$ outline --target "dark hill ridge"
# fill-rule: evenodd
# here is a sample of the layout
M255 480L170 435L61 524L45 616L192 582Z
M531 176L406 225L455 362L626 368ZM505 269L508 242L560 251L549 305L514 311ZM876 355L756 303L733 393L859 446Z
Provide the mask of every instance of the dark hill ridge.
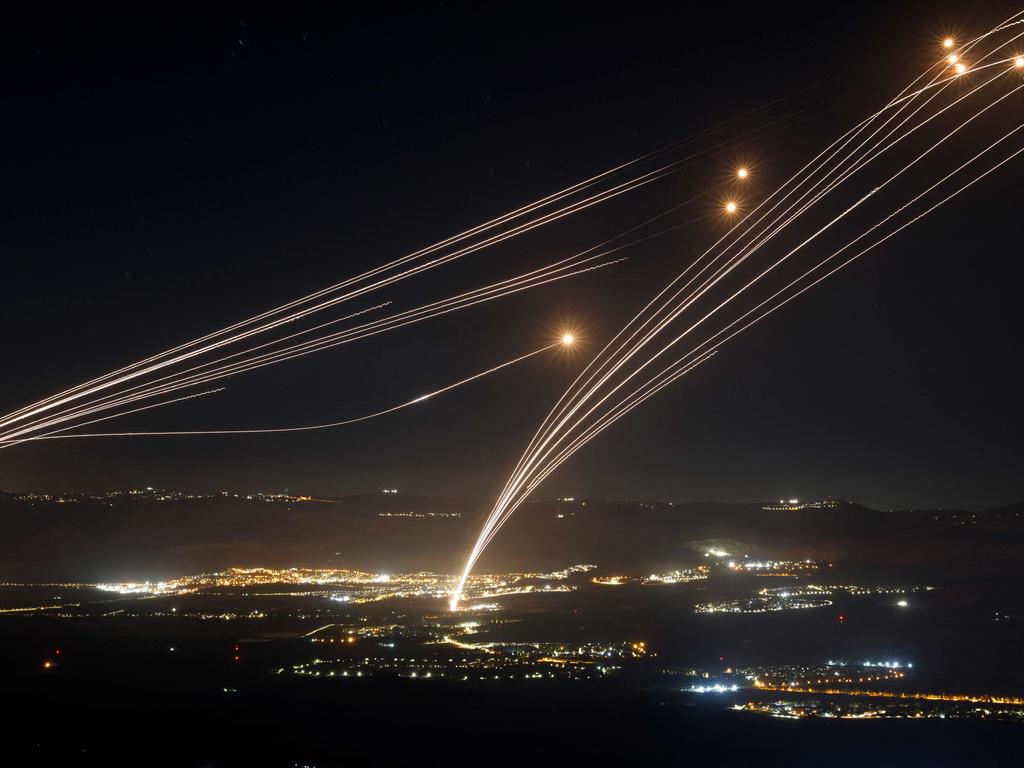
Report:
M81 580L156 579L233 566L277 566L349 567L380 571L430 570L455 572L490 506L477 500L432 498L400 493L376 493L337 498L299 499L295 497L222 494L195 497L159 491L138 494L66 495L62 499L0 494L0 579L60 578ZM932 563L953 565L1018 559L1024 550L1022 533L980 525L951 525L944 517L924 512L882 512L846 502L834 508L769 511L756 504L611 502L596 500L550 501L526 503L497 537L481 563L481 569L554 568L577 562L592 562L607 570L640 571L695 562L710 544L760 557L820 559L838 563L909 565ZM984 520L1011 520L1019 506L976 513Z
M1015 504L976 511L949 509L902 510L891 513L902 519L929 519L934 522L956 526L1024 532L1024 502Z

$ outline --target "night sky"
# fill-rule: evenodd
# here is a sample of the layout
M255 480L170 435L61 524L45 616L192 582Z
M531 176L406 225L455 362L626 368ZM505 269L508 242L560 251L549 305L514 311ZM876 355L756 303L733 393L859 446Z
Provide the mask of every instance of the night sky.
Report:
M668 185L530 238L472 256L462 267L380 293L404 306L515 274L593 244L651 211L721 180L738 160L754 160L754 193L767 191L927 66L943 34L987 28L1016 9L1011 4L895 3L715 3L693 8L515 6L514 10L434 4L390 15L344 10L320 16L119 15L10 20L4 39L3 162L0 407L4 411L320 288L767 102L808 89L765 114L718 134L708 145L833 98L831 110L752 143L727 146ZM1020 346L1023 225L1019 161L744 336L582 451L543 486L542 495L729 501L832 495L882 507L988 506L1024 500ZM392 404L538 347L569 325L586 341L579 358L542 357L392 417L322 434L47 442L0 452L0 490L101 489L148 485L188 490L238 489L344 494L389 487L427 494L494 497L532 432L584 361L721 229L713 220L637 250L617 267L229 381L223 394L106 426L170 429L290 425L346 418Z

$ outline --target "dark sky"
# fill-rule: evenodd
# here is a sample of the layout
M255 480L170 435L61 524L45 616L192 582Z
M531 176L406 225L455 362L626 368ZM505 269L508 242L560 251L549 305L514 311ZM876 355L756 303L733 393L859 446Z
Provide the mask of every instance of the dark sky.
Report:
M369 268L638 155L808 86L812 89L706 142L725 141L766 121L829 102L834 109L750 144L727 147L665 187L548 233L472 257L463 267L381 295L405 305L520 272L591 244L646 213L722 179L737 158L754 157L764 192L928 65L936 39L952 29L981 30L1016 9L996 3L730 3L691 7L475 7L423 3L410 13L338 10L334 15L236 16L163 14L11 19L4 36L3 162L0 407L9 409ZM547 482L543 493L676 500L741 500L830 494L880 506L989 506L1024 499L1021 389L1021 176L1019 163L788 308L600 437ZM0 452L0 488L54 490L151 485L187 489L254 489L343 494L386 486L430 494L493 497L533 430L582 362L541 358L393 417L326 433L279 436L49 442ZM229 391L203 401L109 424L154 429L286 425L344 418L389 405L539 346L566 322L579 327L593 351L679 269L678 253L698 250L718 234L710 224L631 253L631 261L614 269L229 381Z

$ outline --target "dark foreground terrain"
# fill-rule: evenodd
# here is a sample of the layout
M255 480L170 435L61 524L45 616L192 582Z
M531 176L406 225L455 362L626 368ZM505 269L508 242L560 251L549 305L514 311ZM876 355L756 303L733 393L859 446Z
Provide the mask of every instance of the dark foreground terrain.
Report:
M0 544L0 661L5 693L4 765L300 766L417 765L1001 766L1014 764L1024 737L1024 538L1015 508L981 515L937 511L887 513L841 503L782 510L750 505L669 505L566 500L531 504L487 557L459 612L449 612L445 598L459 554L479 524L479 504L387 494L334 500L219 495L201 498L150 491L132 496L3 497L0 508L9 535Z
M950 766L1011 765L1024 735L1018 724L976 721L871 721L785 720L765 718L695 704L669 689L638 690L617 680L463 684L404 679L300 680L268 675L260 663L232 665L229 638L188 638L173 655L166 649L180 640L157 633L129 638L123 630L67 642L68 660L57 675L7 671L4 695L18 710L6 716L5 763L32 765L282 766L526 764L539 765ZM47 627L39 624L28 635L4 633L4 659L23 657L26 644L41 643Z

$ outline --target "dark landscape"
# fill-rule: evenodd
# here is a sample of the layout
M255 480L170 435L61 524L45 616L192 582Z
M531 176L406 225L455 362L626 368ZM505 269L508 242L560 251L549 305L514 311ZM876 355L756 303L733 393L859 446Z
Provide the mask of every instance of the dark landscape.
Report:
M481 567L483 573L517 572L452 615L444 602L453 569L452 542L468 540L483 510L482 503L384 492L336 499L224 492L202 495L142 489L104 494L6 494L2 500L5 537L0 605L9 690L27 703L7 742L27 756L81 765L148 748L152 765L311 764L350 759L444 764L460 754L496 751L523 759L672 761L682 755L754 765L787 765L831 749L830 765L994 763L1018 742L1024 701L1018 705L959 702L954 697L978 695L1016 700L1024 688L1024 671L1016 661L1024 636L1021 508L978 512L880 511L837 500L761 505L539 500L528 506ZM852 668L861 677L875 674L880 665L890 679L872 687L892 693L939 692L950 700L903 700L765 690L750 680ZM765 589L794 594L769 609L749 601ZM767 717L756 708L781 701L792 719ZM183 712L196 739L175 740ZM871 720L848 725L833 718L846 713ZM750 737L739 743L729 735L739 722ZM827 587L827 605L803 605L795 600L821 599ZM547 575L576 563L589 568ZM353 572L377 574L368 584Z

